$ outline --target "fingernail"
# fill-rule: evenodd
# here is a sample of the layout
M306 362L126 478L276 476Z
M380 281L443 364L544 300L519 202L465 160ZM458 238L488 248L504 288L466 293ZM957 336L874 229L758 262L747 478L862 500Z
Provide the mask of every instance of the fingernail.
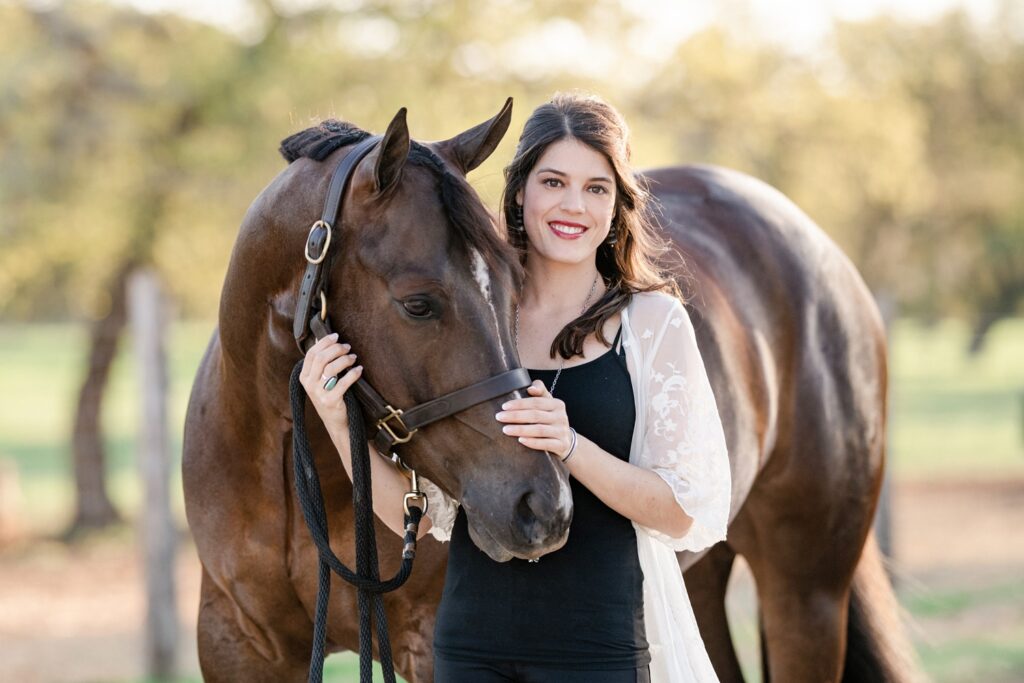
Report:
M512 429L511 425L507 425L502 428L503 433L508 434Z
M506 402L501 406L502 408L502 410L508 410L510 406L510 402Z
M339 336L340 335L336 332L329 335L329 337L333 340L337 340Z
M350 344L346 343L342 344L342 349L346 351L350 350L351 348Z
M362 372L363 368L363 366L359 365L354 368L355 371Z
M519 437L518 440L521 444L522 443L525 441L525 437Z
M506 414L505 412L499 412L495 414L495 418L500 421L501 420L505 418Z

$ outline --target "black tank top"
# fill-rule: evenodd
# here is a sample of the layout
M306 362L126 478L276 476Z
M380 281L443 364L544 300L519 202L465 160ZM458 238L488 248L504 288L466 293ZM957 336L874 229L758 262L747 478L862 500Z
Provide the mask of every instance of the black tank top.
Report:
M574 509L567 544L534 563L516 559L503 563L494 562L471 542L464 510L459 510L452 533L445 585L436 620L434 649L448 659L485 662L510 661L580 669L628 669L647 665L650 659L644 630L642 576L637 555L635 532L630 521L609 508L575 479L570 480ZM618 458L628 461L636 411L623 351L617 350L621 328L612 349L594 360L563 369L554 394L565 402L569 422L578 432ZM555 370L530 370L530 376L550 386Z

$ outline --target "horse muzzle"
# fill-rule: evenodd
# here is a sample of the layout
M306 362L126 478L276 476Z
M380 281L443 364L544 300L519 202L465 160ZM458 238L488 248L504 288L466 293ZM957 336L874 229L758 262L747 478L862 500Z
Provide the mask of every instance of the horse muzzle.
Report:
M467 518L470 537L478 548L495 561L504 562L514 558L531 560L557 550L567 542L573 508L567 472L552 461L553 476L531 481L524 486L515 488L506 486L499 492L488 486L470 487L465 491L462 502Z

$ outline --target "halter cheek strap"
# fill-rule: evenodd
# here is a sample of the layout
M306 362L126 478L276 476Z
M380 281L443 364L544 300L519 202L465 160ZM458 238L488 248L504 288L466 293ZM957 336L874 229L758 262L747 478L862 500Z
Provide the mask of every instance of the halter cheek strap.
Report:
M326 312L325 273L330 271L330 250L336 221L339 217L341 201L349 180L357 165L382 140L381 136L371 136L358 143L341 161L333 174L321 218L311 226L305 246L307 265L301 284L293 325L293 333L301 353L305 354L312 342L304 345L310 329L317 339L330 333ZM312 315L315 306L319 306L319 315ZM317 332L328 330L321 335Z

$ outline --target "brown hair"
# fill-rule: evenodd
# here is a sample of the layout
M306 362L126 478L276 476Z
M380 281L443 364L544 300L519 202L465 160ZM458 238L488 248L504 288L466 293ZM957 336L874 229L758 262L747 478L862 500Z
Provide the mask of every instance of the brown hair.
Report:
M597 96L571 93L557 93L551 101L536 108L526 122L513 159L504 171L506 183L501 202L506 234L511 244L519 250L521 260L525 262L527 243L525 231L517 229L517 194L522 190L531 171L549 145L564 139L575 139L605 156L613 169L616 185L616 201L611 225L618 242L612 246L607 240L597 249L596 264L607 288L605 294L581 315L561 330L552 343L551 358L558 354L567 359L583 353L584 340L593 332L606 347L611 345L602 332L606 321L627 306L633 294L661 289L681 298L676 282L656 266L655 260L668 250L668 243L657 235L650 209L650 196L644 183L634 175L630 163L629 130L623 118L615 108Z

